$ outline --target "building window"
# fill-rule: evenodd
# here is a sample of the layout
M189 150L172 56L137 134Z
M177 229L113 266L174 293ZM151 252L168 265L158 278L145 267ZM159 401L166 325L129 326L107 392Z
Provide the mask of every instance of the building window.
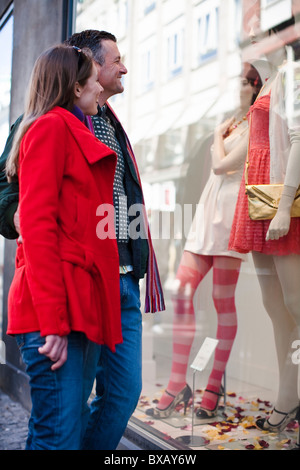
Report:
M198 64L200 64L208 59L216 56L218 48L219 36L219 9L218 2L214 1L206 1L198 6L200 7L196 10L197 18L196 34L197 54L197 58Z
M183 61L184 39L184 29L182 20L181 18L173 22L167 29L167 76L170 77L174 76L181 72L183 67Z
M233 23L235 40L236 44L239 44L241 37L242 17L242 4L241 0L234 0L234 19Z
M154 0L144 0L144 15L146 15L148 14L155 9L156 5L156 1Z
M127 31L128 27L129 9L128 0L124 0L119 2L117 12L116 24L118 25L118 38L120 39L126 36Z
M141 86L142 90L140 91L147 91L154 86L155 66L154 56L155 56L154 50L149 48L143 52L141 59Z

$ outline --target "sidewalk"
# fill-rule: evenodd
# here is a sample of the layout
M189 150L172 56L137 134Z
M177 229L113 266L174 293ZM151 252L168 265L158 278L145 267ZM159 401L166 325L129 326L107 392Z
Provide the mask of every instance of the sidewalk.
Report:
M29 413L21 404L14 401L0 390L0 451L5 450L24 450L27 436ZM117 450L141 450L125 438L122 438Z
M0 390L0 450L23 450L25 446L25 440L26 442L28 424L29 414L22 406L22 405L14 401Z

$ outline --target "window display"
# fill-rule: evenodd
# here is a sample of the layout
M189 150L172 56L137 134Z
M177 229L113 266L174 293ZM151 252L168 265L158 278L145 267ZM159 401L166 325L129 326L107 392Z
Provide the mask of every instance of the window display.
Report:
M146 208L165 298L165 311L153 314L143 313L143 391L131 421L135 427L145 430L172 448L213 449L289 449L295 447L298 437L298 352L300 302L297 286L299 276L299 219L289 217L290 205L300 181L300 171L296 156L299 152L300 3L293 0L266 1L262 0L190 0L183 2L160 0L153 2L84 0L77 4L76 30L99 29L115 34L127 71L124 92L113 97L111 102L131 141L143 183ZM276 217L271 221L253 221L249 219L245 185L245 165L249 155L249 183L284 183L285 188ZM191 366L207 339L218 340L204 368L199 370ZM145 281L140 281L141 299L146 291Z

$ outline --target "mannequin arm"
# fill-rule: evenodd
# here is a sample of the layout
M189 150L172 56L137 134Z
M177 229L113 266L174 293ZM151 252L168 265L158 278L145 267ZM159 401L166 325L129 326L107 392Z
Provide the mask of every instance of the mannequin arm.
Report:
M235 146L233 150L226 155L224 145L224 140L223 135L233 122L233 119L229 119L222 124L216 128L214 135L214 143L212 153L212 168L215 174L219 175L232 171L238 170L244 162L246 157L248 141L248 132L246 132L242 135L238 145Z
M266 240L276 240L284 236L288 233L290 225L290 212L297 189L300 183L300 135L291 136L291 142L292 144L288 162L282 197L279 204L277 214L271 222L266 236Z

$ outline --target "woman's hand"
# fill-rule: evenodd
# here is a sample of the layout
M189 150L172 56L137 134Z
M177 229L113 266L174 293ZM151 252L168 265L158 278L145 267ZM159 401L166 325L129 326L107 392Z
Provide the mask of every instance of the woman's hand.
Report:
M233 124L236 118L232 117L228 119L227 119L222 123L216 127L215 132L215 134L220 135L223 137Z
M66 335L62 337L57 335L49 335L45 337L45 344L38 349L40 354L47 356L50 360L54 362L53 366L50 369L54 371L58 369L66 362L67 358L67 352L68 340Z

